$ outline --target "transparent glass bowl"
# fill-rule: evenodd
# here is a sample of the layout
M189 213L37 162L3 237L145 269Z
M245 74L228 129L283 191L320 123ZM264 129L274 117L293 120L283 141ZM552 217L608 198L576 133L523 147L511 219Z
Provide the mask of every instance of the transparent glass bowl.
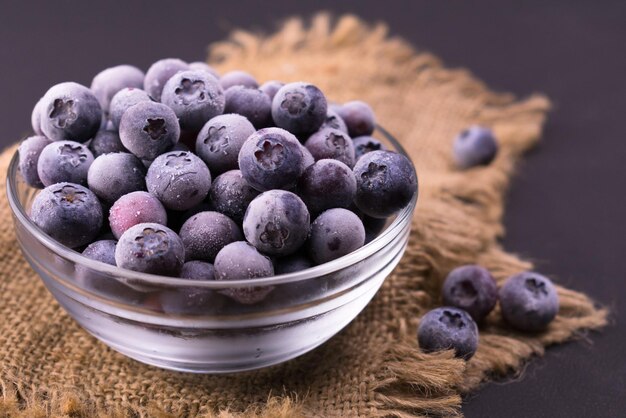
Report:
M112 348L136 360L167 369L203 373L222 373L249 370L280 363L312 350L333 336L353 320L372 298L403 255L408 241L412 216L417 197L393 219L388 221L382 233L362 248L337 260L296 273L242 281L193 281L133 272L88 259L75 251L63 246L43 233L29 218L27 214L37 191L26 184L19 173L17 153L11 161L7 177L7 191L18 241L25 257L63 308L88 332ZM250 305L239 304L223 294L223 290L251 287L260 292L271 291L262 302ZM388 148L406 155L400 144L382 128L378 128L376 136L384 141Z

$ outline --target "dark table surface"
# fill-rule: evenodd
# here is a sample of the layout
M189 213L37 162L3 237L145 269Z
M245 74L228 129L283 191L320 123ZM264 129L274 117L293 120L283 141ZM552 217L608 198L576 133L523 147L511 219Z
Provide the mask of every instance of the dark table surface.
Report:
M465 66L496 90L511 91L521 96L541 90L555 102L542 143L528 155L513 183L506 212L506 248L535 261L539 269L565 285L585 292L613 309L613 324L603 332L590 334L590 342L571 343L549 349L545 357L532 361L521 378L506 384L490 383L465 401L464 412L469 417L626 417L626 316L622 301L626 296L626 96L626 5L623 1L581 2L564 1L500 2L410 1L224 2L96 2L60 1L38 3L4 1L0 7L0 144L12 143L29 131L31 108L43 92L54 83L71 80L89 85L92 75L115 63L130 63L146 69L156 59L173 55L190 61L204 59L207 43L223 38L234 26L271 31L283 17L298 14L307 16L323 8L337 13L352 12L370 21L387 21L393 34L401 35L416 46L436 53L450 66Z

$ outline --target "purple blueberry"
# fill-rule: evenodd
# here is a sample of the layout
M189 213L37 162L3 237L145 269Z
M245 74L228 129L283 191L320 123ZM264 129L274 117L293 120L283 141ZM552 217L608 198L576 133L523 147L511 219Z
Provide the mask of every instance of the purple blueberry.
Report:
M176 114L167 106L163 104L149 101L143 101L127 109L124 113L120 122L119 133L123 145L138 158L151 161L161 154L171 149L178 141L180 134L180 129Z
M355 151L356 161L365 154L373 151L386 150L386 148L382 142L370 136L358 136L360 137L353 138L353 142Z
M164 86L161 97L161 102L171 108L179 119L181 129L198 132L208 120L224 112L225 100L224 92L216 78L202 70L190 70L180 72L171 77Z
M212 262L221 249L232 242L239 241L243 238L240 230L236 223L226 216L218 212L210 211L205 211L197 214L188 219L181 228L180 235L185 248L186 260L202 260Z
M40 119L41 123L41 129L45 136L54 141L68 140L84 142L92 138L100 128L102 117L102 109L97 99L89 88L73 82L64 82L51 87L42 98Z
M124 195L133 192L146 190L146 183L145 181L146 171L141 160L129 153L108 153L100 156L94 160L89 169L88 174L88 186L100 199L107 203L111 204Z
M162 225L154 223L140 223L126 230L120 238L116 247L115 258L117 266L122 268L140 272L170 276L178 276L182 268L185 256L183 243L178 235L170 229Z
M410 160L403 155L389 151L373 151L362 156L355 165L354 170L357 183L357 189L355 201L356 206L367 215L377 218L387 218L406 206L417 192L418 186L416 174Z
M43 132L41 128L42 107L43 101L41 97L34 107L31 116L31 123L34 133L39 136L43 136Z
M319 213L327 209L336 208L346 208L350 206L356 194L356 180L352 171L349 167L340 161L329 159L322 159L307 168L299 180L297 188L298 194L302 199L311 213Z
M160 303L164 313L200 315L209 311L216 301L216 295L212 290L199 287L185 287L162 291L159 296ZM214 268L212 264L201 261L189 261L184 263L181 271L178 277L192 280L214 280Z
M116 93L110 101L109 110L109 119L116 129L119 129L122 117L125 111L132 106L138 103L146 101L153 101L147 93L139 88L124 88Z
M270 255L284 256L295 253L304 243L308 237L310 226L310 216L305 204L298 196L291 192L280 190L271 190L261 194L251 202L244 216L243 225L243 231L246 239L260 251Z
M187 63L179 59L173 58L166 58L155 62L148 70L145 75L143 87L144 91L152 98L157 101L161 101L161 96L164 86L168 80L178 72L188 70L189 66Z
M257 251L255 247L244 241L237 241L226 246L216 255L214 266L216 280L228 281L231 280L242 280L273 276L274 272L273 266L271 260ZM262 301L274 288L269 286L260 287L234 288L223 290L222 293L237 301L242 304L253 304Z
M535 272L525 272L513 276L507 279L499 291L500 305L503 318L510 325L519 330L533 332L544 330L556 316L559 310L559 300L556 289L549 279Z
M88 147L95 157L99 157L101 155L109 153L114 153L129 152L122 143L117 131L111 130L100 130L96 135L89 143Z
M45 137L36 135L25 139L20 145L18 150L19 160L19 169L26 183L32 187L43 188L44 186L38 174L38 160L44 148L52 142Z
M146 183L148 191L160 200L166 208L181 211L189 209L203 201L208 194L211 184L211 175L205 163L191 152L179 151L173 151L161 155L154 160L147 172Z
M248 73L243 71L235 70L236 71L231 71L224 74L220 77L219 81L223 89L226 90L231 87L236 86L242 86L255 89L259 87L258 83L254 77Z
M371 135L375 128L376 123L374 113L370 106L366 103L361 101L350 101L336 108L337 113L344 121L348 129L348 133L351 137L366 136Z
M224 214L238 223L242 222L246 210L251 201L260 193L250 186L243 177L240 170L231 170L219 175L213 182L209 194L210 201L216 211Z
M168 211L168 226L175 231L179 232L183 224L189 219L195 215L202 212L209 211L215 211L215 209L212 204L212 203L205 200L199 204L183 212L171 210Z
M315 163L315 159L311 153L305 146L301 144L300 148L303 156L301 161L302 171L303 172L309 167Z
M326 211L319 215L311 225L311 231L309 241L309 253L313 261L318 264L328 262L348 254L358 249L364 245L365 239L365 232L363 224L357 215L347 209L339 208L335 208Z
M108 114L110 107L109 107L111 100L116 93L125 88L142 88L144 81L144 73L136 67L129 65L120 65L103 70L93 78L91 85L91 90L99 102L103 111Z
M193 260L184 263L181 271L179 277L183 278L187 278L193 280L215 280L214 268L212 264L204 261Z
M418 327L417 334L419 345L422 351L427 352L433 352L451 349L455 350L455 356L463 359L468 360L475 354L478 346L478 329L476 324L470 315L462 309L451 307L442 307L427 312L422 318Z
M259 89L267 95L272 101L278 91L281 88L285 85L284 83L276 80L271 80L266 82L259 87Z
M249 137L242 146L239 155L239 166L244 178L251 186L260 191L275 189L287 189L293 187L302 173L303 169L303 155L300 144L296 137L289 132L279 128L266 128L258 131Z
M348 130L346 125L342 118L338 114L338 113L330 108L328 108L325 120L321 128L328 128L337 129L347 134L348 134Z
M299 252L292 255L276 259L274 264L275 270L276 275L293 273L308 269L314 266L314 264L308 256L301 252Z
M221 78L220 77L219 73L212 67L206 63L204 62L191 62L193 63L189 63L189 69L192 70L201 70L206 72L210 74L216 78L217 79Z
M214 117L207 122L199 133L196 140L195 147L196 154L205 162L213 174L218 174L230 170L238 168L238 157L240 150L247 138L255 132L254 126L245 117L235 114L225 114Z
M80 185L65 182L51 185L42 190L34 199L31 209L31 220L47 234L64 245L73 248L79 247L92 242L99 233L103 220L102 207L95 194L88 189Z
M493 309L497 303L498 291L496 283L494 279L487 269L476 265L467 265L456 268L449 273L444 282L442 290L442 294L444 305L453 306L464 310L470 314L476 322L481 322Z
M271 101L267 94L258 89L249 88L242 86L235 86L228 88L225 92L225 103L224 113L233 113L241 115L245 117L253 124L256 129L264 128L271 124Z
M356 207L353 203L349 208L352 212L356 214L362 222L365 230L365 245L377 238L384 229L387 224L387 218L374 218L370 216L366 215Z
M117 243L115 240L100 240L94 242L90 244L83 250L82 255L90 259L102 262L111 265L116 266L115 257L115 251Z
M87 185L87 175L89 168L94 160L93 154L86 146L77 142L69 141L56 141L45 146L41 152L37 164L37 173L42 183L46 186L63 182L75 183L83 185Z
M466 169L477 166L490 164L496 156L498 151L498 145L495 137L492 131L487 128L479 126L472 126L463 131L454 139L453 149L454 157L458 166L463 169Z
M272 117L276 126L287 130L299 137L305 137L317 131L322 125L326 119L327 109L327 102L325 97L319 88L311 84L302 82L285 84L276 94L272 102Z
M322 159L337 159L351 168L355 165L355 152L353 143L350 137L345 133L337 129L329 128L323 128L318 131L309 137L305 143L305 147L310 151L316 161Z
M109 212L109 223L111 231L115 238L119 239L126 230L138 224L145 223L154 223L163 225L167 225L168 216L165 209L158 199L147 192L141 191L137 191L125 195L119 198L112 206Z

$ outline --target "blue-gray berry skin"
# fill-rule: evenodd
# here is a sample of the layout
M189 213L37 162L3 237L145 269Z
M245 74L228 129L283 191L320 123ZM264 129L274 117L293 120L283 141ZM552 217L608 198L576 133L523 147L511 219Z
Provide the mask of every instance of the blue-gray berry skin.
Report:
M237 241L226 246L216 255L214 266L216 280L226 281L233 280L243 280L263 277L274 276L274 271L273 264L269 258L259 253L255 247L244 241ZM263 287L233 288L220 291L224 294L242 304L253 304L262 301L274 289L268 285Z
M303 155L299 141L293 134L280 128L266 128L258 131L249 137L242 146L239 155L239 167L243 176L250 185L260 191L275 189L288 189L293 187L304 170L303 161Z
M418 187L417 178L411 161L403 155L389 151L373 151L362 156L355 165L354 170L357 183L357 189L355 201L356 206L367 215L377 218L387 218L406 206L417 192Z
M37 172L42 183L47 186L57 183L66 182L75 183L83 185L87 185L87 176L88 170L94 159L93 155L89 149L83 144L71 141L56 141L45 146L41 152L37 164Z
M258 83L254 77L250 74L243 71L236 70L225 73L221 76L219 81L223 89L226 90L231 87L236 86L242 86L255 89L259 87Z
M232 242L239 241L243 239L240 229L235 222L226 216L218 212L210 211L205 211L197 214L189 218L183 225L180 230L180 236L185 247L186 260L200 260L212 262L221 249Z
M89 143L88 147L96 158L104 154L110 153L129 152L122 143L117 131L111 130L100 130L96 135Z
M141 161L133 155L128 153L108 153L100 156L96 158L90 167L88 173L88 186L102 201L112 204L121 197L132 192L141 191L146 190L145 175L146 177L146 170Z
M215 308L216 300L219 295L209 289L198 287L183 287L175 289L161 291L159 297L161 306L165 313L182 314L200 315L208 312ZM214 280L214 268L212 264L201 261L189 261L184 263L181 271L178 277L192 280Z
M103 214L101 205L95 194L85 187L78 184L66 183L58 183L45 188L36 196L33 202L30 215L33 222L47 234L62 244L72 248L80 247L93 241L98 235L103 222Z
M171 210L168 211L168 227L179 233L183 224L192 217L197 214L202 212L209 211L215 211L215 209L211 203L205 200L199 204L183 212Z
M109 118L115 129L119 129L121 119L125 111L132 106L138 103L146 101L152 101L149 95L143 90L139 88L124 88L116 93L110 101L109 110Z
M193 280L214 280L215 278L214 269L213 264L206 262L197 260L193 260L184 263L181 271L179 277L183 278L187 278Z
M544 330L556 316L559 310L559 300L556 289L549 279L535 272L525 272L513 276L507 279L500 289L499 293L501 312L505 321L514 328L523 331L535 332Z
M238 168L238 155L245 141L256 131L251 122L243 116L235 114L224 114L215 117L209 120L198 134L195 145L196 154L205 162L213 174L218 174Z
M315 163L315 159L311 153L305 146L301 144L300 148L302 153L302 162L301 160L302 172L303 172L309 167Z
M114 237L119 239L126 230L135 225L141 223L155 223L163 225L167 225L168 217L165 209L157 198L144 191L137 191L121 196L111 207L109 213L109 223L111 231Z
M375 128L376 122L374 113L370 106L366 103L361 101L350 101L336 108L336 110L347 126L349 135L353 137L363 136L372 134Z
M319 88L311 84L303 82L288 83L280 89L276 94L272 102L272 117L276 126L285 129L299 137L305 137L317 131L322 125L326 119L327 109L327 102L325 97Z
M227 216L240 224L243 220L244 215L247 208L250 203L260 192L251 187L243 177L240 170L231 170L219 175L213 182L209 194L209 199L215 210Z
M224 113L233 113L241 115L245 117L253 124L256 129L260 129L271 125L271 101L267 94L258 89L249 88L242 86L235 86L228 88L225 92L225 106Z
M388 218L374 218L365 214L354 205L354 202L349 208L352 212L356 214L362 222L364 226L365 230L365 245L376 239L385 228L387 224Z
M335 159L342 162L351 168L355 165L355 152L352 140L346 133L340 130L331 128L323 128L318 131L309 137L305 143L305 147L310 151L316 161L322 159Z
M466 265L454 269L449 273L444 282L442 290L442 296L444 304L449 306L453 306L464 310L470 314L476 322L481 322L493 309L497 303L498 295L498 291L496 283L493 277L488 270L480 266L474 265Z
M160 101L171 108L179 119L181 129L198 132L208 120L224 112L225 100L224 92L217 79L203 70L190 70L177 73L168 80L163 89Z
M498 151L498 145L495 137L492 131L487 128L479 126L472 126L460 133L454 140L453 149L454 158L458 166L463 169L467 169L472 167L490 164L496 156Z
M117 266L123 268L140 272L169 276L178 276L182 268L185 259L184 246L179 236L172 230L162 225L154 223L142 223L134 226L125 231L120 238L116 247L115 258Z
M352 171L349 167L340 161L329 159L323 159L318 161L306 169L300 178L297 187L298 194L302 199L311 213L319 213L327 209L336 208L346 208L350 206L356 194L356 180Z
M360 136L352 139L354 144L356 160L357 160L365 154L374 151L385 150L387 149L383 143L375 138L371 136Z
M41 129L45 136L54 141L69 140L80 142L84 142L92 138L100 128L103 114L100 104L89 88L73 82L64 82L51 87L42 98L40 119L41 123Z
M285 83L275 80L271 80L262 84L259 88L262 92L264 92L272 101L278 91L281 88L285 85Z
M311 231L309 241L309 253L313 261L318 264L328 262L348 254L358 249L364 245L365 239L365 232L363 224L357 215L347 209L339 208L335 208L326 211L319 215L311 225Z
M90 244L83 250L82 254L88 258L105 263L111 265L115 266L115 251L117 243L115 240L100 240L94 242Z
M191 62L193 63L189 63L189 69L192 70L201 70L206 72L210 74L216 78L219 79L220 77L219 73L212 67L206 63L204 62Z
M41 153L45 147L51 143L49 139L43 136L34 135L24 140L20 145L18 150L19 160L19 169L26 183L32 187L43 188L44 186L39 177L37 169L38 161Z
M41 126L42 108L43 98L40 98L34 107L31 116L31 125L35 134L39 136L43 136L43 132Z
M129 65L118 65L104 70L97 74L93 79L91 85L91 89L93 93L98 100L104 112L108 114L110 102L114 95L121 90L125 88L142 88L144 80L144 73L136 67Z
M148 101L143 101L127 109L124 113L120 122L119 133L122 144L132 153L142 160L152 160L161 154L171 149L178 141L180 134L180 128L177 117L173 110L164 104Z
M162 91L167 81L178 72L188 70L189 66L187 63L179 59L173 58L166 58L158 61L151 65L145 75L143 87L144 91L152 98L157 101L161 101L161 97Z
M345 123L342 118L338 114L338 113L329 107L327 110L326 118L321 128L327 127L330 128L337 129L347 134L348 133L348 129Z
M308 269L314 266L313 262L305 253L301 252L296 253L285 257L277 258L274 263L275 271L276 275L293 273Z
M182 211L192 208L201 202L207 197L211 184L211 175L205 163L191 152L179 151L173 151L161 155L154 160L147 171L146 182L148 191L160 200L167 209Z
M478 342L479 338L477 325L469 314L461 309L450 307L441 307L430 311L423 316L418 327L417 333L419 345L422 351L427 352L433 352L451 349L455 350L455 356L463 359L468 360L474 355L478 347Z
M244 216L243 225L243 231L246 239L260 251L268 255L285 256L295 253L304 243L308 237L310 226L310 215L303 201L294 193L282 190L271 190L261 194L251 202Z

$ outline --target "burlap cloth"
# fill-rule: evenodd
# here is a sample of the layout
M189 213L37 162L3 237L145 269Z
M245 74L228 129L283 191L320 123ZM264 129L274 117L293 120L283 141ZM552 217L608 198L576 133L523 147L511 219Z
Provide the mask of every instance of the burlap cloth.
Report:
M307 80L319 85L336 102L360 98L372 104L381 123L405 144L416 165L420 181L420 195L409 246L402 262L364 312L341 333L315 351L281 365L263 370L225 376L191 375L160 370L123 357L86 333L59 307L24 260L16 244L7 201L0 202L1 223L0 236L0 416L123 417L165 417L253 415L268 417L318 416L451 415L460 413L461 396L487 379L515 373L531 355L542 355L544 347L580 335L582 330L598 328L606 323L606 312L581 293L559 287L560 314L545 333L533 335L514 332L502 324L497 310L480 331L480 350L467 364L446 353L423 355L418 349L414 332L423 312L438 303L440 282L449 270L463 263L479 263L491 269L498 280L533 266L502 250L497 240L505 233L502 225L503 201L517 159L538 140L550 103L539 94L518 102L510 94L495 94L464 70L448 70L431 54L416 51L401 39L390 39L384 26L369 27L350 15L333 22L327 15L318 15L308 26L299 20L289 20L279 32L268 37L237 31L226 41L210 46L210 62L220 70L247 69L260 79ZM502 150L492 166L461 172L455 170L450 159L451 141L458 131L475 122L493 127ZM0 173L4 176L14 147L0 156Z

